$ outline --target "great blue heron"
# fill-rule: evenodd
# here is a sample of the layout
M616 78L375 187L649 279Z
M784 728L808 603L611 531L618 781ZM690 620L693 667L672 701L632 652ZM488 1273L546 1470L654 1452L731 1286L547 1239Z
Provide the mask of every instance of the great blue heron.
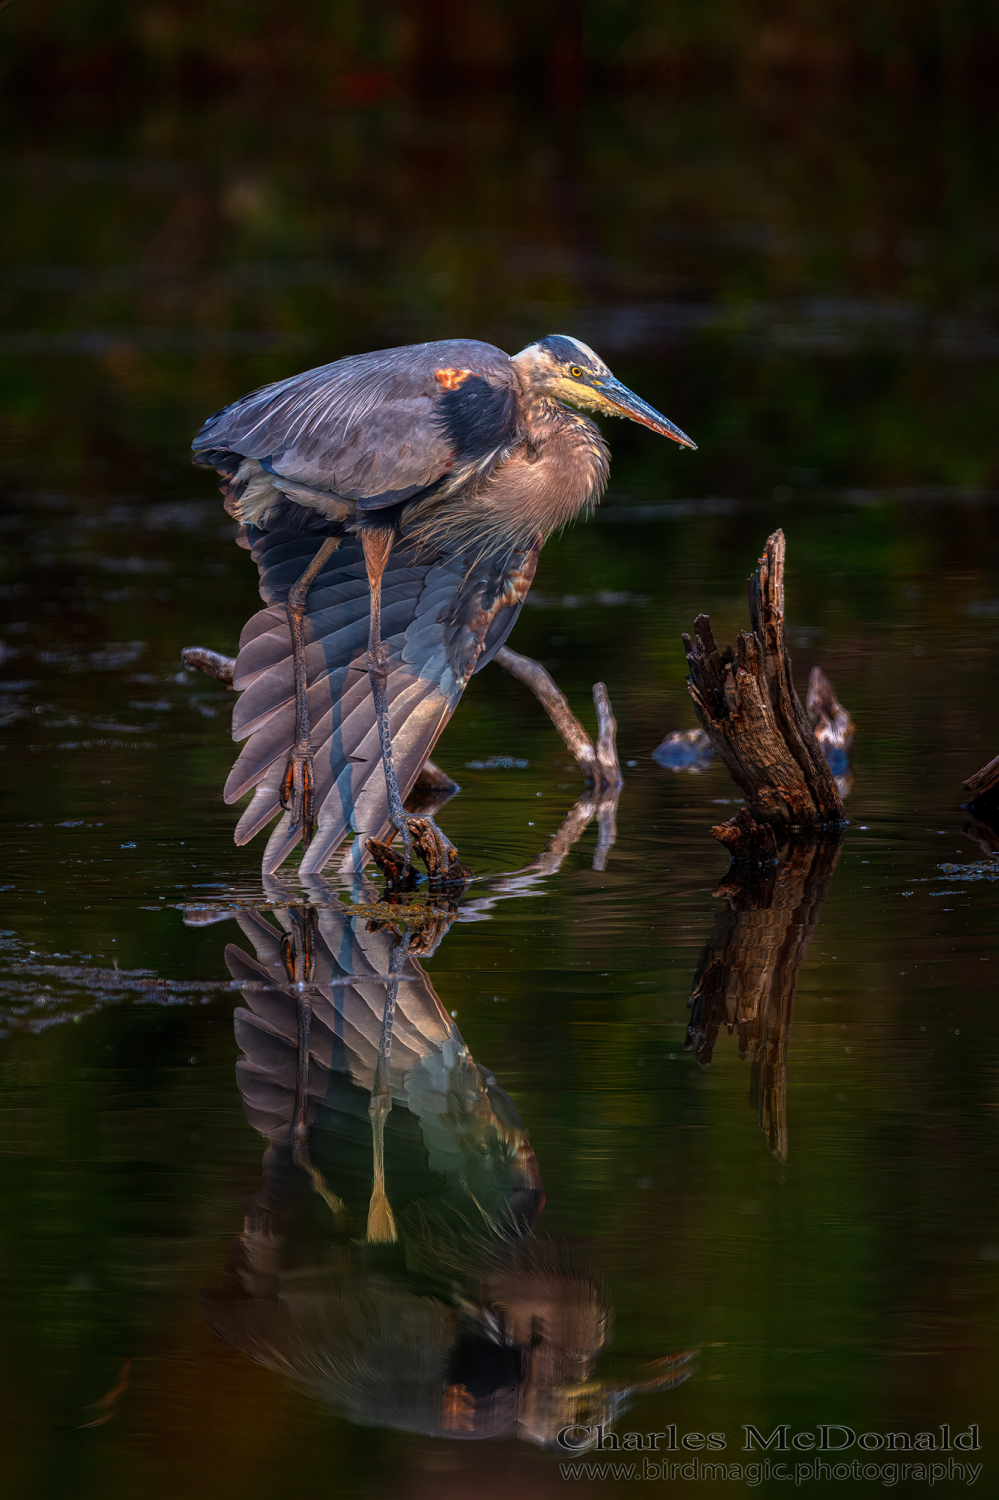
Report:
M365 840L396 827L410 856L403 801L469 680L500 649L520 611L545 537L595 503L608 480L609 452L597 426L574 407L629 418L689 448L696 447L683 432L617 380L596 353L575 338L552 334L511 357L492 345L471 340L449 340L353 356L273 384L235 402L208 420L193 444L196 463L219 469L227 512L244 525L241 539L258 564L266 605L244 629L232 684L241 694L234 713L234 738L250 737L226 783L227 802L257 788L236 829L236 842L246 842L285 808L264 852L264 872L274 872L300 840L306 845L301 873L319 872L350 829L356 830L354 864L365 858Z

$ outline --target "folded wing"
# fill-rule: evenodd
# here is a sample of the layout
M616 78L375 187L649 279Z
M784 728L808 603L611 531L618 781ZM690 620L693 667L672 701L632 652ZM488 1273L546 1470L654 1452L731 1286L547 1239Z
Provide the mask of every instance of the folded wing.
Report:
M469 459L487 466L517 440L520 423L516 377L510 357L494 346L474 340L449 340L349 357L266 386L218 412L207 421L192 446L199 461L234 473L233 459L256 460L267 473L313 491L355 501L362 510L397 504L430 487Z

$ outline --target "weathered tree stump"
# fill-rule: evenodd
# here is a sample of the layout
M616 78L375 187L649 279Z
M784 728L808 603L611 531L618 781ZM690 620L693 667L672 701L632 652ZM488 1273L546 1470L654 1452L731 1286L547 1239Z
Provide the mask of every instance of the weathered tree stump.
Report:
M797 975L811 938L837 862L840 841L815 832L792 841L782 866L756 871L738 865L713 894L727 899L727 907L715 916L713 928L695 972L689 1004L692 1012L684 1048L694 1051L701 1066L709 1065L720 1028L738 1032L739 1056L751 1063L750 1105L755 1108L772 1153L781 1162L787 1157L786 1065L792 1000Z
M760 859L760 849L771 847L764 829L768 829L779 844L787 831L841 827L846 818L836 783L806 713L794 689L784 627L784 535L779 530L769 538L755 574L747 581L751 630L740 633L735 647L717 648L707 615L696 617L693 638L682 636L690 671L687 683L697 717L746 801L744 812L722 829L711 831L729 847L734 858Z

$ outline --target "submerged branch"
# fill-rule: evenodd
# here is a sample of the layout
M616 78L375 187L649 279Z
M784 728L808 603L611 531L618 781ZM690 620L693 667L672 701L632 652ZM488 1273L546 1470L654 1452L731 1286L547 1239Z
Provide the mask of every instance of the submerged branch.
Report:
M232 658L206 648L194 646L181 649L181 658L184 666L190 669L197 669L232 688L236 661Z
M494 660L513 676L530 688L544 708L589 783L603 791L620 787L623 783L616 751L616 723L613 716L606 686L600 682L594 686L593 693L598 725L598 737L596 746L570 706L567 698L544 667L536 661L504 646L497 651Z

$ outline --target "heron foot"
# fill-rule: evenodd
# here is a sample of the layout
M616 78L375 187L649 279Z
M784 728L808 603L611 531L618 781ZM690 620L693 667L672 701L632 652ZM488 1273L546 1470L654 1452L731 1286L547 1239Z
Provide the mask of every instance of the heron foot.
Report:
M388 843L375 838L367 838L366 847L385 878L387 889L394 893L411 891L417 886L419 878L411 863L406 864L398 849L394 848Z
M311 749L296 745L290 752L284 777L280 791L280 806L290 814L292 827L301 830L304 847L308 848L314 833L316 824L315 805L315 773Z
M408 816L406 820L406 831L416 852L426 866L431 891L464 889L473 877L458 857L458 851L432 818ZM418 881L411 867L411 860L400 860L399 852L383 841L368 838L367 843L368 850L385 876L388 888L395 892L413 889Z
M472 880L472 872L458 859L458 850L430 816L411 819L411 828L422 858L427 868L431 889L436 890L444 887L465 886Z

